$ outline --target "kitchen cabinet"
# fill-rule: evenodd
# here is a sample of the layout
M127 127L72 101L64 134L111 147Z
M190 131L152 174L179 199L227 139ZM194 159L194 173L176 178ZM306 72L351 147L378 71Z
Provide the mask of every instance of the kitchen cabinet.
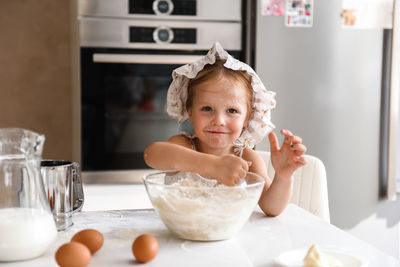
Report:
M71 18L72 6L75 1L56 1L48 0L26 1L1 1L0 16L1 20L0 27L1 36L0 47L1 52L0 59L0 96L0 127L16 127L25 128L45 135L46 139L43 156L45 158L71 160L73 151L73 125L72 118L74 110L72 106L73 89L73 61L72 48L75 37L71 33L73 26Z

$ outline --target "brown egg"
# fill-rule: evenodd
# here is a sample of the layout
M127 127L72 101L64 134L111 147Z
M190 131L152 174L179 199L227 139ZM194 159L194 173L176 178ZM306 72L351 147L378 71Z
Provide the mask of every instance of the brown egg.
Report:
M84 245L80 243L76 242L72 242L61 245L57 250L55 256L56 261L59 266L64 267L85 267L90 263L91 259L91 254L88 248Z
M143 263L147 262L151 260L157 255L158 249L158 242L154 236L148 234L144 234L139 236L134 240L132 247L132 251L135 257L139 262Z
M72 241L81 243L88 247L91 253L92 254L96 253L102 246L104 242L104 238L102 234L98 231L94 229L87 229L79 232L74 235L71 240Z

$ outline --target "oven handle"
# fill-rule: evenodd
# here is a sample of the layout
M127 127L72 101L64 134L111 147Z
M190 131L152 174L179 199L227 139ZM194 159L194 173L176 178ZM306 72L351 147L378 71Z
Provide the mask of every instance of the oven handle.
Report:
M93 62L100 63L123 63L146 64L184 64L191 63L205 56L187 55L154 55L132 54L98 54L94 53L93 56Z

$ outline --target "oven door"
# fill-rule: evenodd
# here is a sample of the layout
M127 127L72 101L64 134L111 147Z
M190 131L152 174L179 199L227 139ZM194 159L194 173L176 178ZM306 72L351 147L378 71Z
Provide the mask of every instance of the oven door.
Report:
M81 100L82 150L81 167L83 171L126 170L148 168L143 159L143 153L146 147L156 141L164 141L181 131L190 131L189 124L183 124L179 126L176 120L170 118L166 112L166 99L168 88L172 80L172 70L184 64L197 60L200 56L179 51L179 55L169 50L167 54L160 51L152 51L151 55L139 50L81 48L81 65L82 69L81 78ZM200 54L204 55L204 50Z

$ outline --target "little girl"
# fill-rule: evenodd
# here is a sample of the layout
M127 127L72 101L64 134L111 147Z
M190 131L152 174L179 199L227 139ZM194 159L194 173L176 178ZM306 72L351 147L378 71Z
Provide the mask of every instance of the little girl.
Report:
M217 42L205 57L193 63L182 66L173 72L173 80L168 90L167 103L167 112L180 123L187 119L193 125L194 135L183 134L172 136L167 142L156 142L147 147L144 153L144 160L150 167L161 170L177 170L197 173L204 177L216 179L220 183L231 186L239 183L248 171L256 173L266 178L265 185L259 201L260 208L269 216L279 215L287 205L290 198L292 183L292 174L298 168L306 164L306 160L303 156L306 150L300 137L293 135L289 130L280 130L285 140L280 148L277 137L272 131L274 126L270 121L270 110L275 107L275 93L267 91L256 73L248 65L235 59L224 50ZM271 159L275 172L275 176L272 182L268 179L266 167L262 158L252 148L268 134L271 150Z

